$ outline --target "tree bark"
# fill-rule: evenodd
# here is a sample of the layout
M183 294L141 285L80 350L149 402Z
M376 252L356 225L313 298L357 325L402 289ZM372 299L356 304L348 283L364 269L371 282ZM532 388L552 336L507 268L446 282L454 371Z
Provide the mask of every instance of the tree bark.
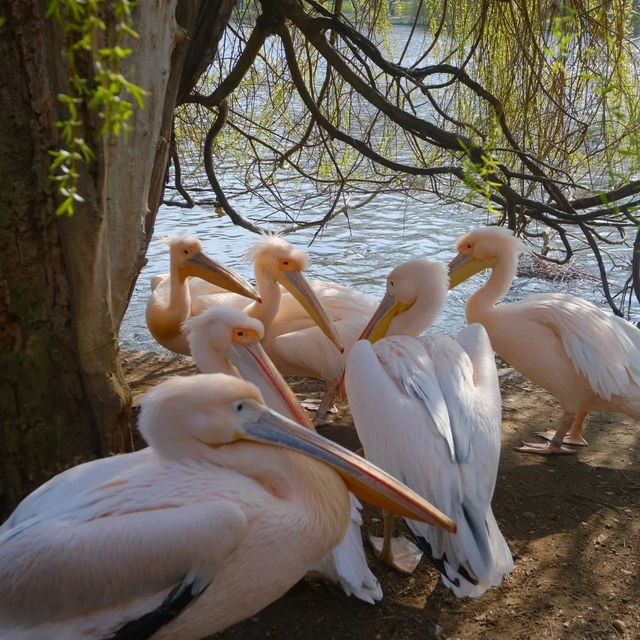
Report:
M174 109L180 87L193 82L193 63L188 70L189 81L182 79L185 60L197 58L194 35L208 28L209 37L196 39L204 57L210 57L232 10L233 0L159 0L140 3L135 7L134 28L141 37L126 44L135 50L125 63L124 74L129 80L150 92L143 110L135 109L130 123L134 129L127 138L100 138L97 115L84 110L85 139L95 141L96 161L82 171L80 191L86 202L76 205L73 217L55 217L56 199L48 171L51 158L46 151L60 146L55 122L65 116L55 95L69 92L63 29L51 19L43 19L49 0L0 0L0 14L7 22L0 30L0 199L3 209L0 221L0 413L0 517L5 516L26 493L57 472L80 461L130 449L129 415L130 399L119 361L118 331L147 248L162 195ZM207 4L209 22L198 22Z

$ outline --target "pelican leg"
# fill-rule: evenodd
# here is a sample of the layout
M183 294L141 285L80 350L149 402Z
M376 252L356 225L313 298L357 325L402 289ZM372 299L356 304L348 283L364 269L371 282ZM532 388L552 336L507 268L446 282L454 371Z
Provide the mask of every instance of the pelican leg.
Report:
M580 411L577 414L570 431L563 439L563 444L568 444L578 446L587 446L588 442L582 437L583 424L588 412ZM554 431L549 429L541 432L536 432L537 435L549 441L551 441L555 435Z
M401 537L392 539L395 517L393 514L383 511L384 537L370 536L369 539L379 559L386 564L403 573L410 574L415 570L423 554L416 546L405 537Z
M564 438L571 427L576 421L576 414L569 413L565 413L561 425L548 443L528 443L523 441L521 447L514 448L515 451L540 455L569 454L575 453L576 451L563 446Z
M318 406L313 422L315 426L318 426L327 423L327 413L337 413L338 411L333 404L338 391L338 383L334 384L327 382L325 392Z

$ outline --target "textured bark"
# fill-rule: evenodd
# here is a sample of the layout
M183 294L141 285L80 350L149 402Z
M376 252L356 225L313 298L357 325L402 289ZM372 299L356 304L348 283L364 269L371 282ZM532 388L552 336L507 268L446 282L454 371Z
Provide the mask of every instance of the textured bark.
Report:
M64 115L55 94L66 91L68 73L64 55L63 32L55 22L43 18L49 0L0 0L0 15L8 20L0 32L0 183L0 243L0 449L0 517L6 515L19 499L48 477L82 460L129 449L129 394L120 367L117 338L120 324L146 252L163 189L173 112L182 78L185 60L197 58L192 36L205 26L219 37L234 3L229 0L152 0L136 5L134 20L140 39L127 44L134 48L124 75L149 92L144 110L136 110L132 119L133 131L127 138L97 140L100 123L85 109L86 139L96 138L97 159L82 175L80 191L86 200L69 219L55 217L56 200L48 174L50 158L46 151L60 145L54 123ZM214 24L198 24L203 5L216 5ZM213 39L207 39L202 55L211 57Z

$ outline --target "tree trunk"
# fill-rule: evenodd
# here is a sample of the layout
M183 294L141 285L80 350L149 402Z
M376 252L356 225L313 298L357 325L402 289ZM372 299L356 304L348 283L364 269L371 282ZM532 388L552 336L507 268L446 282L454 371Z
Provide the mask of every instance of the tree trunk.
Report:
M130 449L129 396L119 361L118 330L149 242L157 209L161 201L173 113L185 61L198 53L192 49L193 35L207 28L210 35L202 54L209 57L230 15L233 0L159 0L140 3L135 7L134 26L141 38L126 44L135 50L126 60L125 77L150 92L143 110L135 110L130 123L134 129L128 137L98 139L99 123L94 114L85 112L85 140L95 140L96 160L81 175L80 190L85 200L70 218L55 216L56 200L48 172L51 158L46 151L60 146L55 122L66 116L55 96L68 91L63 29L51 19L43 19L49 0L0 0L0 14L7 22L0 30L0 199L3 208L0 218L0 363L0 517L5 516L26 493L57 472L80 461ZM217 11L209 12L210 22L198 23L204 5L216 5Z

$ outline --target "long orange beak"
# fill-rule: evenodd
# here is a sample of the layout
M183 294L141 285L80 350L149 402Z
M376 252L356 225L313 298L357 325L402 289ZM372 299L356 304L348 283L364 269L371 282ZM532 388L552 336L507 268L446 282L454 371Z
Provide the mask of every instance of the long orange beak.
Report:
M260 390L265 400L265 404L282 414L288 416L302 426L310 430L316 431L306 412L299 402L291 389L264 350L259 341L250 343L234 343L230 349L225 350L224 354L232 365L236 367L243 378L255 384Z
M396 515L417 520L441 527L453 533L457 530L456 523L426 500L375 465L338 444L300 426L264 406L263 410L258 417L242 425L241 430L237 430L234 435L234 439L244 439L279 445L305 454L323 462L333 468L343 479L349 490L362 499Z
M339 335L332 321L300 270L291 270L289 271L281 271L281 276L278 280L298 301L330 340L331 340L343 354L344 349Z
M197 252L194 256L186 260L186 264L182 271L183 276L190 276L199 277L210 283L260 302L262 302L259 295L252 285L241 276L232 270L218 262L212 260L201 252Z

